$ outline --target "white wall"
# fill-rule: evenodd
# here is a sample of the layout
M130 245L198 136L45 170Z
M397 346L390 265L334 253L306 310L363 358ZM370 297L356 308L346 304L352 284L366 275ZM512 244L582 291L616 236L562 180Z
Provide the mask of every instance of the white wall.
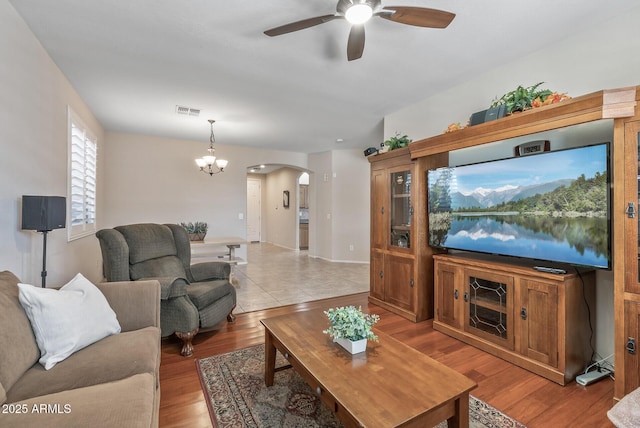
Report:
M42 266L42 235L32 231L21 231L20 203L22 194L67 196L67 104L71 107L96 134L100 151L104 146L104 131L85 104L8 1L0 0L0 92L2 101L0 110L0 270L10 270L23 281L39 285ZM98 240L92 235L68 243L66 230L54 230L48 234L47 259L47 285L62 285L80 271L93 282L101 278L101 266L97 264L99 249ZM98 201L103 191L104 161L99 157L98 174Z
M231 236L246 237L246 189L247 167L261 163L285 163L303 168L307 167L307 154L232 146L216 143L216 154L230 161L224 173L210 176L199 171L193 160L205 154L208 146L207 135L203 136L204 143L130 134L107 133L107 145L104 151L106 165L104 198L101 212L105 227L142 222L175 223L183 221L206 221L209 226L208 236ZM235 252L239 257L246 258L246 246L242 247Z
M627 14L605 22L600 27L592 27L587 31L554 43L537 52L511 63L501 65L456 87L446 88L432 97L388 115L384 119L384 139L394 136L396 131L407 135L415 141L442 133L450 123L459 122L464 125L472 113L488 108L494 98L514 89L519 85L528 86L544 81L542 87L574 96L579 96L603 89L640 85L640 55L635 54L640 51L637 24L640 20L640 6Z
M309 167L313 172L311 176L310 196L313 202L310 208L310 242L309 253L313 256L335 261L369 262L370 216L370 165L361 150L341 150L314 154L309 157ZM352 244L354 249L350 250Z
M333 208L333 222L332 251L334 260L359 261L369 261L370 251L370 164L363 154L363 150L342 150L332 152L334 173L332 198Z
M332 161L331 152L323 152L309 155L309 160L310 170L314 172L310 176L310 186L309 190L311 199L309 214L310 218L309 225L309 255L315 257L331 260L333 256L331 242L333 235L333 225L332 218L333 214L332 193L333 189L332 170Z
M22 194L67 196L67 105L71 106L86 124L97 134L99 147L98 182L98 229L136 222L173 222L203 220L209 223L211 236L246 235L246 167L261 163L281 163L307 169L307 154L244 148L217 144L218 154L230 160L226 173L210 177L197 170L194 159L206 153L208 136L203 134L203 141L186 141L147 136L113 133L106 134L98 121L7 0L0 0L0 92L3 100L0 117L0 216L0 269L13 270L23 281L39 284L42 256L42 235L20 229L20 200ZM93 235L67 243L65 230L55 230L48 235L48 285L61 285L80 271L93 282L102 279L100 247ZM295 213L297 193L293 184L291 188L291 212ZM238 252L240 257L247 256L243 247ZM368 176L368 171L361 171L363 180Z
M604 89L640 85L640 50L640 38L637 33L637 24L640 20L640 6L629 13L608 21L597 27L592 27L587 31L555 43L538 52L511 63L502 65L458 86L446 89L433 96L385 117L384 128L385 139L393 136L396 131L409 135L414 141L440 134L452 122L465 123L472 113L488 108L495 97L514 89L519 85L528 86L544 80L545 88L578 96ZM595 333L596 351L603 357L613 354L613 282L611 272L599 271L597 275L596 306L594 313L596 320Z
M297 190L298 178L302 171L284 167L268 174L266 179L267 195L266 193L265 211L267 218L267 226L266 228L269 242L279 246L294 250L298 248L297 242L298 224L297 200L299 196ZM285 190L289 191L289 208L283 207L283 193Z

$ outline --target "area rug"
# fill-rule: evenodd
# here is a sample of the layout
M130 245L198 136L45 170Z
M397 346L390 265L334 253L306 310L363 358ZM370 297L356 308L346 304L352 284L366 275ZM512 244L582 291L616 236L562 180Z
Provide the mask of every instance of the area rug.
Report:
M248 348L224 354L196 360L201 383L211 418L214 427L225 428L256 427L254 428L342 427L341 423L329 409L315 394L303 379L292 369L276 372L274 386L266 387L264 381L264 344ZM526 428L522 424L477 398L470 396L470 428ZM286 366L288 362L277 352L276 367ZM438 428L447 426L445 420Z

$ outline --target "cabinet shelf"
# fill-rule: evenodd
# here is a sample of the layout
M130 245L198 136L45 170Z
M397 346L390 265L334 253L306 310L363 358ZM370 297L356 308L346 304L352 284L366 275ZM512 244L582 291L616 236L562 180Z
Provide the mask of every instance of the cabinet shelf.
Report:
M410 194L393 194L392 197L395 198L410 198Z
M410 225L398 225L394 226L391 226L392 231L393 230L410 231Z
M495 312L500 313L506 314L507 310L505 306L497 302L486 299L482 299L478 298L479 299L470 299L470 303L478 306Z

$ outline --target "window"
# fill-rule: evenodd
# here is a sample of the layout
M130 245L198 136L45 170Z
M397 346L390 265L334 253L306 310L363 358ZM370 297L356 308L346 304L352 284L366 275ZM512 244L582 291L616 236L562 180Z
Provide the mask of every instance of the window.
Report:
M95 233L96 229L96 179L97 157L97 139L69 106L68 111L68 184L67 228L69 241Z

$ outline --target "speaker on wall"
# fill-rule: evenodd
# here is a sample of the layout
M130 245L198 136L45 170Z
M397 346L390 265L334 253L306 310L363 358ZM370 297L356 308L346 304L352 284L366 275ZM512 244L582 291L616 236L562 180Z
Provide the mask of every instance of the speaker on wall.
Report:
M65 197L53 196L34 196L22 195L22 230L50 231L56 229L65 228L66 220L66 202Z

